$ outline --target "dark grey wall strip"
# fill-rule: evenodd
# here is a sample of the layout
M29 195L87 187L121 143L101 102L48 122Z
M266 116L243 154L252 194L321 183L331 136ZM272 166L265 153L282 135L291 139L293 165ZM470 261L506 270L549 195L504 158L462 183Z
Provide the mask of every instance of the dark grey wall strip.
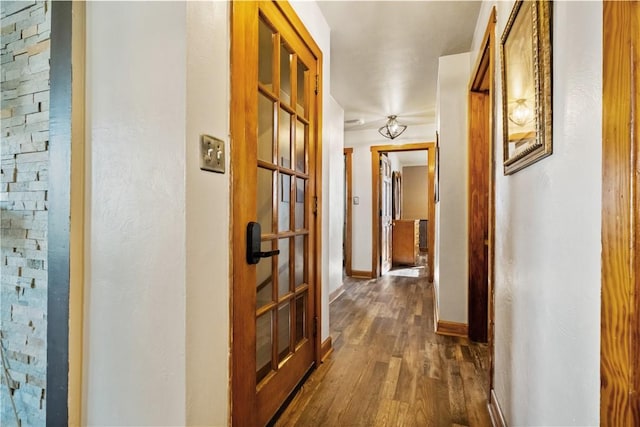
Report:
M70 236L70 187L71 133L71 78L72 6L70 1L51 1L51 8L50 112L49 180L48 203L49 208L48 225L48 320L47 343L47 386L46 397L47 407L46 422L47 426L63 426L68 424L69 326Z

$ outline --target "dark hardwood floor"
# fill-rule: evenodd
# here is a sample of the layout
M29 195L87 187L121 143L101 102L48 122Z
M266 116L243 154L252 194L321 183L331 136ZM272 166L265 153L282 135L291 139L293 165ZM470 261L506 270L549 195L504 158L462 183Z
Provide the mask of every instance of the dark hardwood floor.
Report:
M345 292L330 305L331 333L334 352L308 379L275 424L281 426L491 426L487 409L488 367L487 346L470 342L466 339L435 335L433 324L433 299L432 284L427 282L424 267L396 269L378 280L345 279Z

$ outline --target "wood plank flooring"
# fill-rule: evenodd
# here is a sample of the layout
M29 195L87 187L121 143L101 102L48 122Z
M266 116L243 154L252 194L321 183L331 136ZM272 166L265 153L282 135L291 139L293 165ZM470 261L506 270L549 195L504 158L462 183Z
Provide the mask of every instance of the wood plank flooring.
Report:
M487 409L488 367L487 346L470 342L465 339L435 335L433 324L433 299L432 284L427 282L424 267L397 269L377 280L345 279L344 293L330 305L331 332L334 352L308 379L274 425L283 426L491 426Z

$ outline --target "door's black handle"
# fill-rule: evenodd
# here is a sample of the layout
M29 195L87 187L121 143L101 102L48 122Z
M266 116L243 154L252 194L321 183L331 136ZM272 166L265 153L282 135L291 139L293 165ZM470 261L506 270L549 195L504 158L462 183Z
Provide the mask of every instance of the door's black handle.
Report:
M260 252L254 253L254 255L260 258L267 258L272 256L277 255L280 253L280 250L271 250L273 251L264 252Z
M271 257L280 253L280 250L275 250L264 252L261 251L261 227L259 223L253 222L249 222L247 226L247 247L246 256L248 264L257 264L261 258Z

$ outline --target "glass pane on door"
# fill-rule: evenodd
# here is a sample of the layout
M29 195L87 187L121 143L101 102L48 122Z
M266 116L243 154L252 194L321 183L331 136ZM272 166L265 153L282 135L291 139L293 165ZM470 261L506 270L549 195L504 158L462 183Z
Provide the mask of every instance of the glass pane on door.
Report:
M285 295L289 292L290 286L290 260L289 256L290 244L290 239L279 239L278 245L280 252L278 256L278 296L281 297Z
M261 258L259 262L256 266L256 290L257 294L256 301L256 309L258 309L273 301L273 276L272 272L273 268L273 262L272 258ZM272 241L264 241L261 245L261 251L266 252L272 250Z
M307 303L306 292L296 297L295 310L296 321L295 324L295 340L296 344L300 343L306 336L306 307Z
M272 364L272 311L270 311L257 318L256 325L256 375L257 382L259 382L266 377L271 370Z
M259 22L259 82L272 89L273 79L273 32L261 19Z
M295 159L296 171L303 172L303 174L306 170L306 160L305 156L306 152L307 126L302 122L299 119L296 123L295 150Z
M286 168L291 168L291 115L285 110L281 108L279 116L278 138L279 142L278 144L279 150L279 165Z
M280 305L278 309L278 350L279 362L283 360L290 352L291 322L290 315L290 302L285 303Z
M305 179L301 178L296 178L296 186L295 193L296 191L295 202L295 229L298 230L305 228L305 211L304 207L305 197Z
M280 53L280 98L282 102L286 104L290 104L291 100L291 60L292 54L284 43L282 43Z
M258 222L261 227L262 234L268 234L273 232L273 171L259 167L257 173L257 214Z
M291 230L290 218L291 212L290 213L291 206L290 202L291 196L291 176L287 174L279 173L279 181L280 199L278 211L278 231L281 232Z
M307 72L307 68L302 62L298 60L297 65L297 89L296 112L305 118L306 115L306 87L305 85Z
M295 237L295 286L297 287L304 284L306 281L305 261L306 255L306 246L305 244L306 240L304 235L300 235Z
M273 150L274 128L274 103L263 94L259 94L258 109L258 160L262 160L273 164Z

